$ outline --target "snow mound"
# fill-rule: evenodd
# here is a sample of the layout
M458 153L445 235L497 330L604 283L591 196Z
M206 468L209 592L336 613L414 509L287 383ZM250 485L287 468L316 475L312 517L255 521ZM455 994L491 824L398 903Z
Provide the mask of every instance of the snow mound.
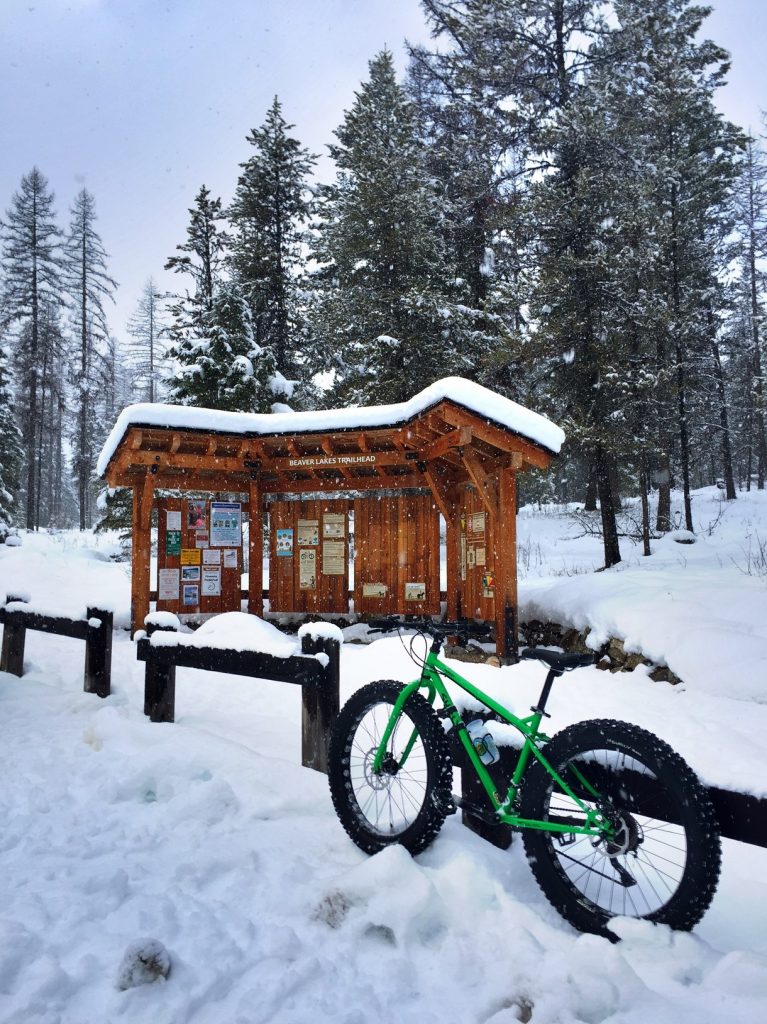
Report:
M130 945L124 955L118 971L116 986L121 991L155 982L159 979L168 977L171 967L170 955L164 945L156 939L143 938Z

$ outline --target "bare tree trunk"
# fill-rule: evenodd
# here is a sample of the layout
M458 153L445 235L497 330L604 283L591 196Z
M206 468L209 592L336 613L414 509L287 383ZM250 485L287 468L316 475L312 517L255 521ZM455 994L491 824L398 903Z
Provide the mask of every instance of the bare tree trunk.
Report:
M647 463L647 457L643 455L640 466L640 494L641 500L643 556L651 556L650 537L650 515L648 494L649 486L649 475Z

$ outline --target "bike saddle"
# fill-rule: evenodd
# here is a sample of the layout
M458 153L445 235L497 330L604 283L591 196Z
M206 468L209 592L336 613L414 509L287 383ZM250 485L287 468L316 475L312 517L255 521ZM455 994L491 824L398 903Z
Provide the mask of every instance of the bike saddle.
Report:
M558 674L595 663L597 659L596 654L563 653L541 648L533 647L520 652L520 659L539 660L547 665Z

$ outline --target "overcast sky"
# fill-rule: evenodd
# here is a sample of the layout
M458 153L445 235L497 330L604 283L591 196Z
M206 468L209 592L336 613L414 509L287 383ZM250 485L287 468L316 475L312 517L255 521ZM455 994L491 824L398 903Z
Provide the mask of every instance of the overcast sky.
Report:
M163 263L185 236L187 210L202 183L228 202L236 182L239 164L250 156L246 133L261 124L275 93L282 99L284 116L297 126L294 134L317 155L323 153L376 52L388 45L404 70L404 38L420 42L428 39L418 0L0 0L0 210L6 210L22 176L36 164L48 178L56 196L60 224L66 226L73 197L85 185L95 195L101 236L110 257L109 270L121 285L110 321L119 337L150 273L163 287L173 285L173 276L162 273ZM763 0L719 0L706 34L731 51L734 60L728 86L720 92L720 104L726 115L745 127L759 125L759 109L767 107L767 3Z

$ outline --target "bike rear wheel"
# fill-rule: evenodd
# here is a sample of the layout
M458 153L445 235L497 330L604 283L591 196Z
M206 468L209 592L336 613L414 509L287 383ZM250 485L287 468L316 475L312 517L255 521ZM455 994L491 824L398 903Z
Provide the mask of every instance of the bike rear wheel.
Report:
M380 772L373 771L373 761L403 685L387 679L369 684L355 693L344 706L335 723L329 749L329 783L335 810L348 835L364 852L373 853L397 842L414 854L428 846L440 829L450 806L452 782L452 764L449 746L439 718L424 697L417 693L408 698L388 744Z
M526 829L523 839L531 869L548 900L577 929L615 937L608 929L609 920L618 915L645 919L687 931L699 921L710 904L717 887L721 855L718 827L709 796L685 761L658 737L636 726L604 719L579 723L554 736L542 752L553 768L589 809L598 809L611 823L612 835L599 838L572 833L555 833ZM582 825L586 816L575 801L567 796L538 761L526 775L520 809L521 817Z

